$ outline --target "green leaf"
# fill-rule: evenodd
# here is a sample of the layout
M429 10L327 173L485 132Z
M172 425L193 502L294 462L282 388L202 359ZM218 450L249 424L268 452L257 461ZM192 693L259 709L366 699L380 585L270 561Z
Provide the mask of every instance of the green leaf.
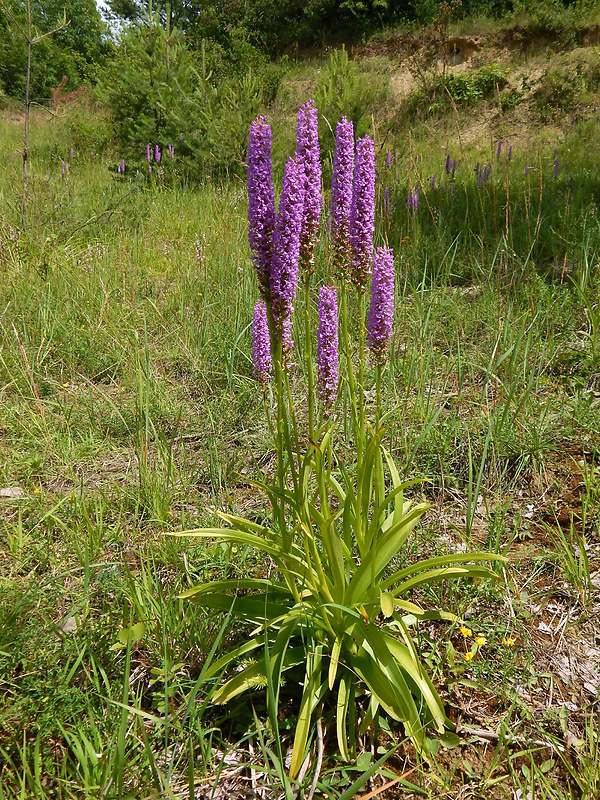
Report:
M381 535L377 542L377 547L372 549L364 556L361 564L349 584L344 602L348 605L353 605L361 601L367 595L372 579L373 561L375 574L377 578L406 540L427 508L427 504L419 504L411 509L408 513L404 515L399 523L393 525Z
M335 639L331 651L330 662L328 674L328 686L330 691L332 690L335 682L338 666L340 653L342 645L342 637L338 635Z
M461 740L459 736L455 733L448 731L439 737L439 742L447 749L453 749L461 744Z
M430 570L406 581L394 589L396 593L401 594L409 591L420 585L433 583L442 580L453 578L470 578L477 577L498 580L499 576L487 568L473 565L466 565L462 567L447 567L434 570Z
M347 744L348 740L348 736L346 732L346 722L348 714L348 709L351 696L351 685L354 679L352 675L345 669L340 678L337 700L336 715L336 729L338 745L343 760L347 762L349 758L348 748ZM350 731L348 735L352 736L354 732Z
M476 552L456 554L434 557L411 565L395 573L382 583L382 588L386 589L405 577L418 572L445 565L456 563L463 563L473 561L497 561L506 562L509 560L504 556L495 554L483 551L485 552Z
M127 646L141 639L145 634L145 627L143 622L138 622L132 626L125 628L121 628L118 632L118 642L114 643L110 648L111 651L115 651L127 648Z
M392 616L394 612L394 598L392 594L386 592L380 591L380 602L381 610L384 616L388 618Z
M291 780L296 777L304 759L312 715L316 707L322 700L327 691L327 682L321 680L321 667L323 646L318 644L313 654L308 656L304 687L295 731L289 775Z

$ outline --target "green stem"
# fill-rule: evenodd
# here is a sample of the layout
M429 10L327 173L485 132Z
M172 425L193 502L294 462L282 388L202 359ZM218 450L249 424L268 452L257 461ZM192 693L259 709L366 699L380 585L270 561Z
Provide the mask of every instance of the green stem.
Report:
M376 368L376 407L375 430L379 429L379 421L381 417L381 384L382 368L379 363Z
M314 442L314 380L312 359L311 338L310 290L310 276L307 269L305 275L305 344L305 354L307 369L307 373L308 415L308 427L310 440Z

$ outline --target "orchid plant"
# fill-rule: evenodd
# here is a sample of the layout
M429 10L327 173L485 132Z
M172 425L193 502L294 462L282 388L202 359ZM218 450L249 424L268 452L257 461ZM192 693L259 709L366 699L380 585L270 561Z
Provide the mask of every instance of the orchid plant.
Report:
M251 125L248 154L249 241L260 294L253 316L254 375L261 389L277 456L277 470L271 481L256 485L267 493L273 510L270 525L215 510L226 527L187 530L175 535L244 544L264 553L274 565L267 577L214 581L190 589L181 596L215 612L230 611L251 626L251 637L213 663L208 674L225 678L211 700L218 705L254 688L266 687L269 716L276 730L280 693L286 671L305 670L289 771L295 779L307 755L312 730L333 712L339 751L345 761L353 757L358 734L365 731L381 710L403 725L406 735L423 751L428 727L440 732L451 726L437 692L422 663L410 629L423 619L457 619L450 611L423 608L411 598L414 588L457 577L496 579L497 575L480 562L503 558L483 552L446 555L411 564L399 554L428 507L404 497L413 481L403 481L384 440L386 415L382 413L381 381L392 332L394 308L394 253L384 246L374 249L375 169L374 142L367 136L355 142L352 123L344 118L338 123L331 195L329 258L336 279L318 290L316 381L312 353L314 255L319 236L323 203L316 109L312 102L302 105L298 116L296 153L287 161L278 210L276 214L271 157L272 133L266 117L259 117ZM289 383L295 357L305 362L308 421L302 425ZM350 400L351 464L336 454L342 390ZM304 352L295 352L291 324L294 312L303 315ZM370 412L364 395L370 361L375 367L376 408ZM350 341L350 310L358 318L357 342Z

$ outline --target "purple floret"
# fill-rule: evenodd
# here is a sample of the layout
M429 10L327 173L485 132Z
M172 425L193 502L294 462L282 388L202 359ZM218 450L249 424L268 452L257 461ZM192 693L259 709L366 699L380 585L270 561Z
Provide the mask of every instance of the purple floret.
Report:
M320 290L318 307L319 311L319 323L317 339L318 393L326 414L331 411L337 392L339 372L338 331L338 312L336 288L323 286Z
M357 140L356 153L356 163L350 217L350 242L352 249L352 278L354 283L361 288L365 287L370 273L373 256L373 243L375 212L375 156L373 140L367 136Z
M376 252L373 267L373 274L370 306L367 324L367 341L376 364L382 364L385 360L393 327L394 305L394 277L393 250L379 247Z
M271 355L267 311L264 300L260 300L255 305L252 325L253 347L253 354L254 376L259 383L264 386L268 383L272 375L272 360Z
M273 252L269 285L276 321L283 320L291 314L292 305L296 295L298 276L298 267L304 200L304 189L303 176L295 157L290 157L286 164L275 231L273 237Z
M249 230L248 234L253 263L263 292L268 290L272 256L273 236L275 225L275 204L272 171L271 151L272 133L266 117L259 117L251 123L248 150L248 170L247 175L249 206L248 210Z
M346 266L345 262L349 248L349 229L354 167L354 142L353 123L343 116L336 129L336 144L332 177L331 208L331 222L330 227L336 267L340 273L344 274Z
M297 128L297 155L298 163L303 174L304 188L304 206L302 223L301 242L303 261L309 261L318 238L319 225L322 202L322 180L318 134L318 113L313 101L309 101L301 106L298 113Z

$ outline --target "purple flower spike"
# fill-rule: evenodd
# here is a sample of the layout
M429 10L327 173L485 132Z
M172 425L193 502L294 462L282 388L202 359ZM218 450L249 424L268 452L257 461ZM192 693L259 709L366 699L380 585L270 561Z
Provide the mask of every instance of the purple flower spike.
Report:
M388 150L386 160L386 165L387 169L390 169L391 163L391 155L392 155L390 150Z
M413 192L409 191L407 202L407 208L411 208L414 210L418 210L419 206L419 189L416 185Z
M530 175L529 174L529 167L527 166L525 166L525 171L524 169L525 175L526 176Z
M376 252L373 267L373 275L370 306L367 324L367 341L372 353L375 363L381 365L385 360L392 332L394 311L394 275L393 250L379 247Z
M311 260L313 251L318 239L318 234L322 201L322 180L318 134L318 113L313 101L309 101L301 106L298 113L297 126L297 154L298 164L303 175L304 193L304 203L301 238L301 251L303 263L307 265Z
M74 152L72 147L70 150L70 160L72 163L73 159L73 154Z
M436 180L435 176L432 176L431 181L431 186L432 190L434 190L436 185Z
M253 363L254 367L253 374L257 381L264 387L270 381L272 374L272 362L270 346L270 340L268 324L267 309L264 301L260 300L255 305L252 325L253 347Z
M498 143L497 147L496 158L499 159L501 155L502 147L502 140L499 140Z
M389 203L390 193L389 186L386 186L384 192L384 212L387 214L389 210Z
M319 324L317 336L318 395L323 405L326 416L331 411L337 392L339 376L338 329L338 312L336 288L323 286L320 290L318 307L319 311Z
M183 135L181 133L179 140L179 144L181 148L183 145Z
M155 145L155 150L154 157L156 162L159 163L161 159L161 152L159 148L158 144Z
M354 283L363 290L366 286L373 258L373 243L375 212L375 154L373 140L366 136L357 140L356 151L356 161L353 192L350 215L350 242L352 249L353 263L352 278Z
M557 178L559 173L559 158L557 157L555 161L554 170L554 178Z
M511 160L512 156L512 145L510 145L509 148L507 157L509 161Z
M125 161L126 160L122 159L121 164L121 172L124 173L125 171Z
M274 313L278 326L292 313L298 278L298 264L300 252L300 238L302 226L304 199L304 176L295 157L290 157L286 163L276 227L273 236L273 248L269 284Z
M146 154L147 156L147 161L150 165L151 161L151 149L150 144L147 144Z
M452 168L451 157L450 159L450 154L447 154L445 167L446 173L450 173Z
M120 175L121 171L121 166L122 165L118 164L117 169L117 170Z
M335 266L338 272L342 277L346 274L347 264L347 256L349 249L349 224L352 199L352 189L354 166L354 140L353 123L343 116L336 129L336 143L331 188L331 232Z
M571 127L571 129L573 129L577 121L577 116L574 116L572 120Z
M259 117L251 123L248 148L248 169L247 176L249 205L248 210L249 232L249 243L252 254L252 259L263 292L268 291L272 257L273 235L275 224L275 206L271 154L272 133L266 117Z

